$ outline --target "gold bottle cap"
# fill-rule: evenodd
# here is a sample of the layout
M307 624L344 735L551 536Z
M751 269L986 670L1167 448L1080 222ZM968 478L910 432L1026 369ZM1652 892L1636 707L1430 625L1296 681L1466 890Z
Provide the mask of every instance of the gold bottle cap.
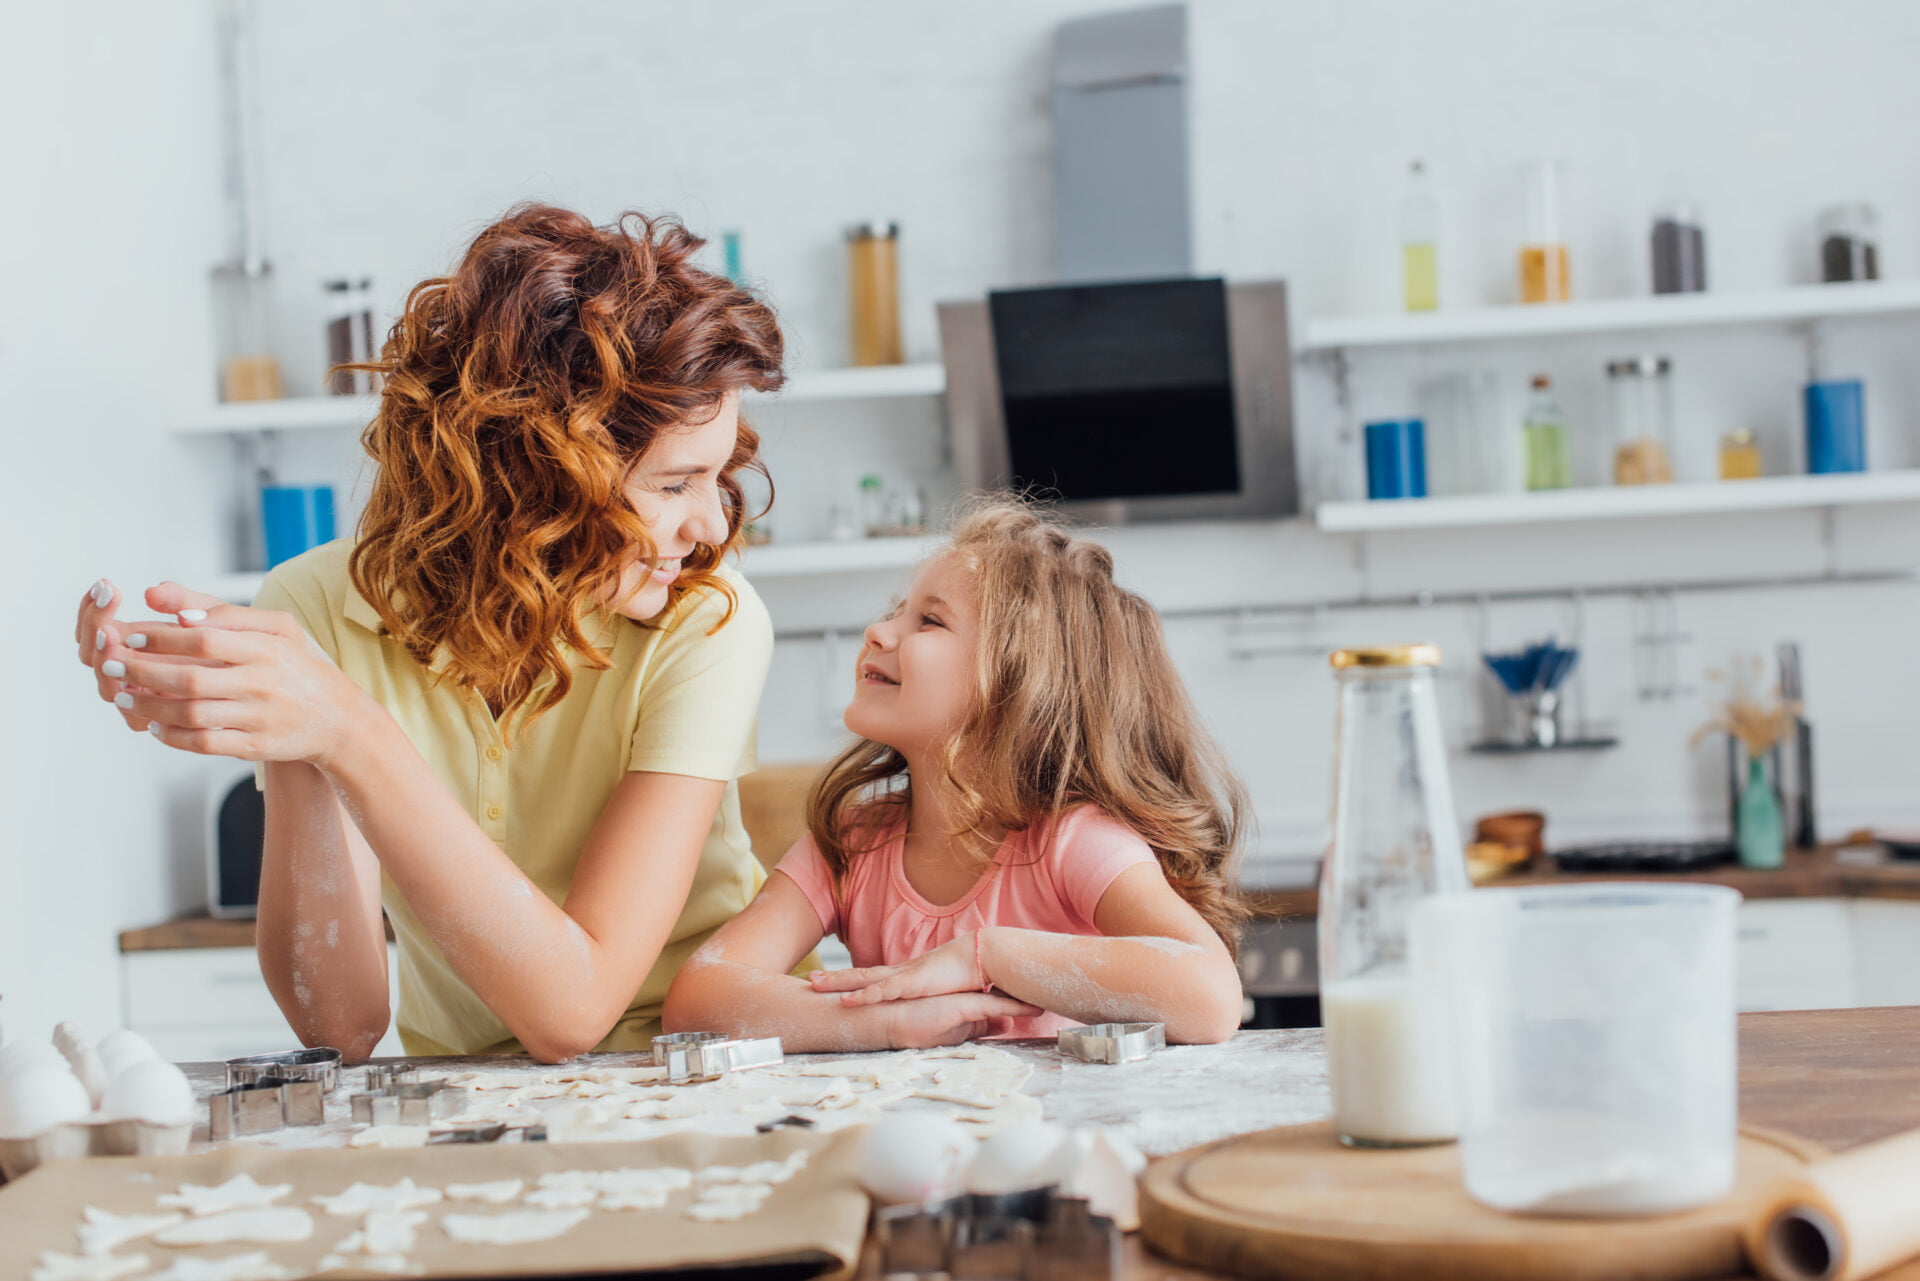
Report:
M1440 649L1431 643L1409 645L1342 649L1332 652L1329 662L1333 668L1436 667L1440 665L1442 657Z

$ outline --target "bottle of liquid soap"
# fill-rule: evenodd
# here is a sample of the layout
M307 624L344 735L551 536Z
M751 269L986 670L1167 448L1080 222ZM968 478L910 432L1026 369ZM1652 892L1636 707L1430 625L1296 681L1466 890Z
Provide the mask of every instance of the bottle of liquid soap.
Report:
M1532 391L1523 426L1526 489L1531 490L1566 489L1572 483L1566 416L1552 395L1549 376L1541 374L1532 378Z
M1413 160L1400 211L1404 305L1408 312L1436 310L1438 305L1437 260L1438 211L1429 176L1421 160Z

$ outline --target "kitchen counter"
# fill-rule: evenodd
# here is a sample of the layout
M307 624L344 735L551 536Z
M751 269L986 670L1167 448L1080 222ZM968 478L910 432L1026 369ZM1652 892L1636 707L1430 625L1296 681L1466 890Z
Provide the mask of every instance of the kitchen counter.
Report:
M1536 860L1532 869L1488 883L1492 887L1531 886L1601 881L1640 880L1707 883L1732 887L1749 899L1794 898L1855 898L1920 899L1920 861L1859 861L1858 846L1842 858L1839 846L1823 846L1816 850L1790 850L1780 870L1754 870L1732 864L1686 873L1647 872L1610 875L1560 872L1550 857ZM1252 895L1257 916L1293 919L1317 914L1317 889L1310 886L1293 889L1255 891Z
M1743 1123L1778 1130L1837 1151L1920 1126L1920 1090L1914 1089L1912 1064L1920 1061L1920 1007L1753 1014L1740 1016L1740 1110ZM1036 1042L1013 1047L1039 1061L1029 1090L1041 1096L1048 1117L1071 1121L1132 1122L1166 1113L1154 1150L1169 1152L1177 1135L1196 1142L1230 1132L1314 1119L1326 1113L1322 1041L1318 1030L1243 1033L1218 1047L1175 1047L1143 1065L1152 1075L1061 1063L1052 1048ZM1169 1264L1148 1253L1136 1237L1128 1239L1123 1276L1129 1281L1201 1281L1218 1275ZM1221 1125L1223 1097L1195 1100L1190 1080L1197 1074L1222 1087L1216 1094L1251 1094L1225 1086L1253 1087L1265 1080L1264 1100ZM194 1064L192 1074L201 1093L218 1085L218 1064ZM1883 1274L1890 1281L1920 1281L1920 1262Z

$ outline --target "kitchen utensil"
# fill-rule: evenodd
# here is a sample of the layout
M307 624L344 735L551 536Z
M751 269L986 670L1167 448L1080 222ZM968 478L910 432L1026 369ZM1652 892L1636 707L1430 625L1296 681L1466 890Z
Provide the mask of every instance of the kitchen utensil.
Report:
M425 1126L458 1114L466 1106L468 1090L450 1086L444 1078L421 1080L408 1080L391 1083L380 1089L352 1095L349 1100L354 1122L365 1125L398 1125Z
M875 1249L879 1257L879 1276L890 1277L992 1278L996 1281L1102 1281L1121 1275L1121 1236L1112 1219L1092 1214L1087 1200L1060 1196L1045 1188L998 1197L960 1196L930 1204L884 1207L875 1212Z
M1462 893L1470 887L1459 840L1433 684L1441 653L1431 645L1337 651L1331 658L1339 685L1332 849L1323 866L1318 899L1321 993L1334 1121L1344 1141L1369 1147L1446 1141L1454 1136L1454 1108L1440 1011L1417 992L1407 943L1412 910L1424 898Z
M1864 421L1864 388L1860 379L1813 381L1803 389L1808 474L1831 474L1863 472L1867 469Z
M654 1066L666 1068L669 1082L675 1084L696 1083L713 1080L732 1071L775 1065L783 1061L783 1050L780 1038L734 1039L722 1033L696 1031L655 1036L650 1044Z
M1560 871L1614 875L1632 872L1675 873L1688 872L1730 863L1737 857L1734 845L1727 841L1671 842L1640 841L1585 845L1554 851L1553 858Z
M1572 671L1579 657L1579 649L1559 646L1553 637L1514 652L1482 654L1482 659L1508 693L1522 701L1526 715L1525 746L1547 748L1559 746L1563 740L1559 719L1561 700L1560 687Z
M1739 1178L1731 1196L1701 1209L1649 1219L1610 1221L1518 1217L1487 1208L1466 1195L1457 1146L1440 1146L1384 1152L1351 1150L1338 1143L1331 1125L1321 1122L1231 1138L1156 1161L1141 1177L1142 1236L1155 1251L1192 1266L1277 1281L1605 1281L1671 1281L1738 1276L1743 1270L1740 1232L1760 1197L1776 1178L1802 1170L1817 1148L1751 1129L1738 1139Z
M1060 1051L1083 1061L1118 1065L1143 1059L1166 1046L1164 1024L1152 1022L1108 1023L1064 1029L1058 1033L1057 1044Z
M237 1135L265 1133L288 1127L323 1125L325 1087L317 1080L263 1080L234 1085L208 1096L209 1139L222 1142Z
M319 1084L323 1092L331 1092L337 1085L342 1056L339 1050L328 1047L310 1047L305 1049L234 1058L226 1061L226 1083L228 1088L268 1083L313 1082Z
M1894 1265L1920 1256L1920 1220L1913 1216L1907 1191L1920 1179L1920 1130L1913 1130L1815 1161L1800 1174L1787 1176L1769 1194L1750 1221L1746 1237L1749 1259L1767 1281L1852 1281L1881 1274Z
M1740 894L1719 885L1623 883L1496 889L1429 901L1414 913L1416 964L1433 970L1450 1026L1475 1030L1453 1040L1461 1103L1460 1154L1468 1193L1485 1205L1512 1213L1607 1218L1667 1214L1702 1206L1726 1194L1735 1176L1734 922Z
M1364 428L1368 493L1369 500L1424 498L1427 494L1424 423L1418 419L1370 422Z

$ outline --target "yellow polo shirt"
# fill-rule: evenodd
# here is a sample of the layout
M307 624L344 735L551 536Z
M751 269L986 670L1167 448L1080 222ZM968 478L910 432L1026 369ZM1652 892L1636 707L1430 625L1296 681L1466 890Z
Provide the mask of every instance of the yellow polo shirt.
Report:
M668 943L621 1018L597 1049L644 1049L659 1030L662 1002L677 970L716 928L745 908L765 878L741 821L736 780L753 769L756 711L773 649L770 616L750 585L729 566L720 571L739 599L734 615L716 634L707 634L725 613L725 599L712 590L691 593L651 627L599 610L587 626L612 665L600 672L570 658L574 684L562 702L529 725L517 716L509 746L481 696L441 681L381 631L378 615L353 587L347 570L351 543L343 538L284 563L270 573L253 603L292 614L345 674L386 708L437 775L482 829L553 902L563 903L588 836L619 781L630 770L690 775L729 783L702 850L690 894ZM456 973L389 878L383 876L383 904L398 939L400 1000L396 1018L408 1054L517 1053L524 1048Z

